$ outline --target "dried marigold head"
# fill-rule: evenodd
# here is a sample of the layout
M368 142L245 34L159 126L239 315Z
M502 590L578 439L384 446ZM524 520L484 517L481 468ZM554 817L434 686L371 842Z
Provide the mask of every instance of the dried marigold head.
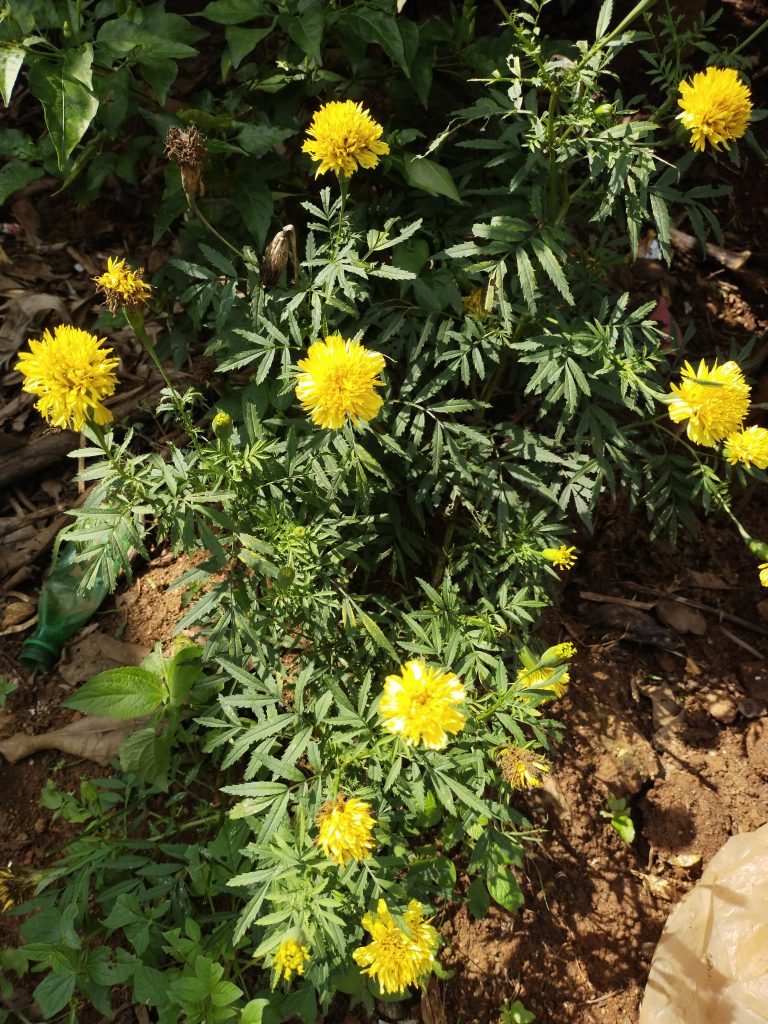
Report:
M277 283L286 267L288 262L291 240L294 230L293 225L288 225L277 232L265 250L264 256L261 266L261 283L264 288L271 288Z
M130 311L140 310L147 304L152 292L150 285L142 280L143 273L142 269L132 270L126 266L126 260L109 257L106 271L101 275L93 278L94 282L105 297L106 304L113 315L117 314L123 306Z
M202 175L208 156L205 136L192 124L186 130L172 125L168 130L165 142L166 156L180 167L183 187L187 196L193 199L199 194L204 197L205 193Z
M545 759L538 753L528 748L515 748L504 749L499 759L499 766L505 780L513 789L536 788L542 785L543 776L550 771L550 767Z

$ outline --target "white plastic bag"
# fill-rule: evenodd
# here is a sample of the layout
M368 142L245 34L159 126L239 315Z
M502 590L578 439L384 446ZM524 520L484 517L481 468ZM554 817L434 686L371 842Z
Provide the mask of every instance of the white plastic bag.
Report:
M756 831L732 836L712 859L699 881L670 915L654 955L638 1024L768 1024L768 827L767 823Z

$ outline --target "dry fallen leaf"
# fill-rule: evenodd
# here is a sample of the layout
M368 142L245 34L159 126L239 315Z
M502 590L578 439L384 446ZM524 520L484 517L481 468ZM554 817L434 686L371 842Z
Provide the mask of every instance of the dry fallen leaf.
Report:
M655 875L646 874L642 874L642 882L647 891L653 896L671 902L675 900L675 888L669 880Z
M700 611L687 605L661 598L656 605L656 612L662 622L679 633L690 633L702 637L707 631L707 623Z
M9 601L4 608L0 625L0 632L18 625L28 619L34 614L35 606L33 602L26 600L18 600L16 601Z
M105 670L123 666L136 666L150 653L148 648L141 645L123 642L99 630L94 630L68 648L65 657L59 665L59 673L70 685L77 685Z
M38 735L18 733L0 741L0 754L10 762L14 763L41 750L55 749L105 765L118 754L121 745L127 735L147 724L150 716L143 716L122 721L98 716L86 716L72 722L63 728Z
M701 861L701 855L693 853L684 853L675 855L668 858L668 863L683 868L688 868L697 864Z

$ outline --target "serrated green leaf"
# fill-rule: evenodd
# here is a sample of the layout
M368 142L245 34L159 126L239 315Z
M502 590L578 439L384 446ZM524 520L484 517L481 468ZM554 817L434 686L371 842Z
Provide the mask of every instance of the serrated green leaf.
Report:
M553 252L541 238L533 236L530 241L535 255L542 268L563 297L570 305L574 304L574 299L563 271Z
M167 691L161 679L154 673L136 667L122 667L108 670L90 679L66 700L62 705L89 714L124 720L148 714L157 709L167 699Z
M520 247L516 253L516 261L519 280L523 297L531 313L535 315L536 311L535 292L536 279L532 264L525 250Z

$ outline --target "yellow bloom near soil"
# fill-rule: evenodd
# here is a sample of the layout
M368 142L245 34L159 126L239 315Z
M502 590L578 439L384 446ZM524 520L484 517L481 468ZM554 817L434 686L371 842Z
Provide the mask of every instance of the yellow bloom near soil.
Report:
M541 788L543 776L550 771L550 767L542 756L527 748L509 748L503 751L499 762L502 774L511 789Z
M534 687L538 689L551 689L554 698L561 698L567 691L570 681L570 675L567 669L553 684L549 682L555 674L556 670L554 667L545 667L530 672L522 668L518 673L518 679L523 682L526 687Z
M75 327L60 324L52 333L46 330L41 341L29 339L30 352L21 352L15 367L24 377L23 390L38 397L35 407L52 426L80 431L87 419L101 426L112 421L112 414L101 402L114 393L118 380L113 371L120 361L116 358L109 358L112 349L102 347L105 341Z
M740 463L747 467L753 465L762 470L768 469L768 430L762 427L754 425L746 429L732 433L726 439L724 449L725 458L733 465Z
M293 974L304 975L304 964L310 957L308 948L295 940L285 940L280 946L274 956L273 964L278 980L284 979L289 982Z
M300 372L296 386L296 394L302 406L316 425L325 429L340 429L349 415L353 423L371 420L377 415L384 401L374 390L385 385L378 375L384 368L386 362L380 353L366 348L357 340L345 340L339 335L332 335L311 345L306 358L297 362Z
M412 900L403 916L410 932L410 936L396 925L384 900L379 900L376 913L367 913L362 920L363 927L371 936L371 942L354 950L353 957L363 973L375 978L381 990L386 993L395 994L403 993L409 986L421 983L432 970L437 939L436 929L423 919L422 906L418 901Z
M716 149L721 145L729 148L730 141L743 137L749 123L752 109L750 88L740 81L735 69L710 67L694 76L692 82L682 81L679 87L681 98L677 101L683 112L676 116L691 133L691 144L696 151L703 151L707 142Z
M688 419L687 435L694 443L712 447L740 428L749 408L750 389L739 366L733 360L718 366L717 361L710 369L702 359L696 371L687 361L681 373L681 384L671 384L672 397L669 404L669 416L675 423Z
M558 549L550 548L544 549L540 554L552 563L556 567L564 570L573 568L577 561L577 550L575 546L568 547L562 544Z
M302 147L319 165L315 176L331 171L349 177L360 167L367 169L376 168L380 156L389 153L389 145L380 139L384 129L371 116L361 103L346 100L327 103L316 112L307 131L309 137Z
M426 665L424 660L411 660L400 668L401 675L391 675L386 678L380 709L386 730L401 735L408 745L417 745L421 743L428 749L438 750L446 746L449 733L456 734L465 727L466 718L455 706L466 699L466 693L459 678L453 672L442 672Z
M329 858L342 868L352 859L363 860L374 848L372 832L377 820L372 816L370 805L357 798L346 799L341 795L336 802L326 805L319 813L318 820L320 828L316 843Z
M120 260L109 257L107 271L101 275L93 279L99 290L103 293L110 312L116 314L123 305L131 310L140 309L145 306L151 296L151 286L142 280L142 270L134 271L127 267L124 260Z

